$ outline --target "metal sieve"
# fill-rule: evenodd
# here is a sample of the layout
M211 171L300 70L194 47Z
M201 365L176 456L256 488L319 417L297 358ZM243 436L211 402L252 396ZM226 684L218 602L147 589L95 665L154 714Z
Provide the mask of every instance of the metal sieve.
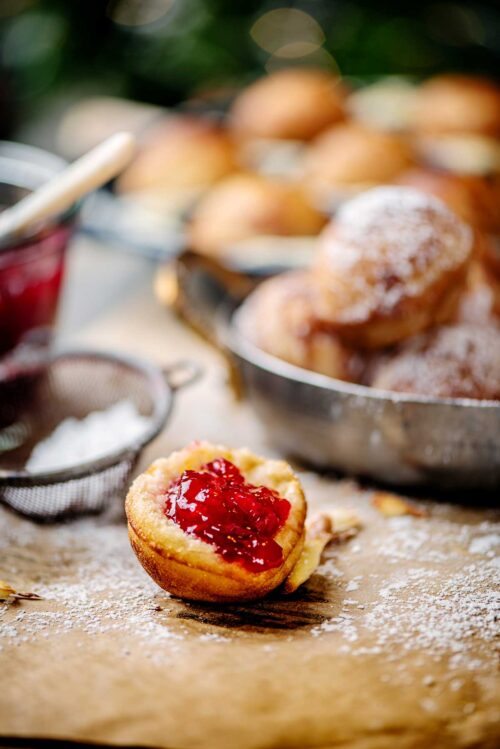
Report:
M181 361L161 369L136 357L90 351L67 351L55 355L42 367L34 368L11 380L0 382L0 500L22 514L41 520L49 520L102 511L113 498L120 496L142 451L163 429L171 410L175 391L197 379L201 370L191 361ZM50 435L59 424L69 417L81 419L96 411L103 411L123 399L130 401L145 420L144 427L130 443L113 449L101 457L63 469L32 473L26 469L27 461L35 446Z

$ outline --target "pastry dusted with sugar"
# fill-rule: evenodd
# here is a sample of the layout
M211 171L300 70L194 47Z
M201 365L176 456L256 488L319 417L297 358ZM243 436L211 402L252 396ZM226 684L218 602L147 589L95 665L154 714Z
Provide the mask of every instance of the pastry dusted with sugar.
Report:
M243 335L262 350L297 366L343 380L358 381L362 371L362 358L342 342L336 332L318 318L318 288L311 273L304 271L293 271L266 280L248 297L238 314L238 327Z
M498 315L500 311L500 283L495 288L495 281L479 261L473 261L470 267L467 282L467 288L461 299L454 322L478 324L495 324L499 322Z
M500 240L497 238L489 237L482 240L479 250L479 255L482 265L484 276L490 288L493 295L493 310L495 315L500 317Z
M398 353L387 359L378 369L372 382L373 386L382 389L434 397L465 398L488 400L500 400L500 328L494 325L476 325L458 324L442 327L429 332L407 342Z
M191 600L222 602L253 600L264 596L282 584L298 560L303 547L305 530L306 501L299 481L287 462L262 459L246 449L233 449L204 442L197 442L154 463L133 482L126 500L126 511L131 544L140 562L157 584L174 595Z
M484 177L473 175L459 175L440 170L420 168L403 173L396 181L397 184L416 188L435 196L442 201L461 218L474 228L482 232L496 234L500 233L500 178Z
M498 174L500 166L500 146L498 140L500 133L500 86L493 81L479 77L447 74L434 77L418 87L415 95L413 113L414 145L422 161L462 174L489 175Z
M320 318L328 322L341 338L352 345L368 348L376 348L391 345L434 325L446 322L454 316L465 281L473 246L473 231L439 200L418 190L406 187L381 187L366 192L346 203L340 210L335 219L322 233L314 277L321 290L318 299Z

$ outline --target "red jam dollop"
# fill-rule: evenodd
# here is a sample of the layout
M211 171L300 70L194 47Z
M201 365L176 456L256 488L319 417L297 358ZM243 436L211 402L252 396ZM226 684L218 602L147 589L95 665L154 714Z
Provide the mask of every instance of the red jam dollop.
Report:
M247 483L238 468L228 460L219 458L201 467L198 471L186 470L168 487L166 494L165 512L167 517L175 521L186 533L214 546L217 552L228 562L237 562L251 572L260 572L281 566L283 559L282 547L273 539L287 520L291 507L290 503L268 488Z

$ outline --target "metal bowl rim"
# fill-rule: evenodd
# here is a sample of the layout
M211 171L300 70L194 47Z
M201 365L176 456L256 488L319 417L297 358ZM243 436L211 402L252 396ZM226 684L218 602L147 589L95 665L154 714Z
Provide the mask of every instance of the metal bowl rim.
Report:
M238 310L235 311L225 331L221 333L225 343L231 352L247 362L260 369L282 377L286 379L344 395L354 396L371 401L389 402L395 405L402 404L423 406L429 408L443 406L449 406L467 409L482 409L497 410L500 414L500 401L465 398L443 398L395 392L339 380L329 376L311 371L292 364L264 351L243 336L238 327Z

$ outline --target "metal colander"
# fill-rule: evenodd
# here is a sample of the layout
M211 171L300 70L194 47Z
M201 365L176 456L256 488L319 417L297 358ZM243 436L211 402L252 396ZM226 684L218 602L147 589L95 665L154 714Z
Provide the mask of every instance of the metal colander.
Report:
M163 369L132 357L98 352L72 351L55 355L46 365L7 382L0 382L0 500L19 512L40 520L52 520L85 513L99 512L115 497L122 495L126 484L143 448L156 437L163 428L171 410L174 391L196 379L200 371L193 362L179 362ZM29 472L25 466L35 445L52 433L61 422L70 417L81 419L93 412L105 410L122 399L130 400L146 420L143 431L128 444L112 451L102 457L63 469L44 472Z

